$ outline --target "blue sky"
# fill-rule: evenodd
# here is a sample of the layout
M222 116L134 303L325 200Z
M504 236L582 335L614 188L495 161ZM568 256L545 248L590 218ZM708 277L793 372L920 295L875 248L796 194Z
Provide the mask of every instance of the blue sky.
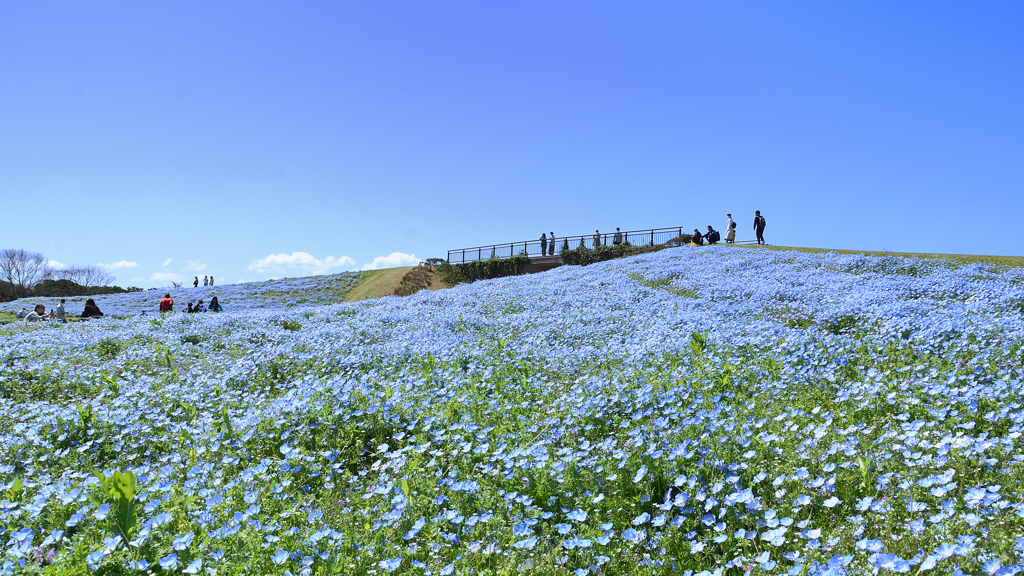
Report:
M226 2L0 3L0 190L5 210L0 246L35 250L62 264L106 264L121 285L164 286L172 279L212 273L220 283L399 264L443 255L451 248L535 238L545 230L564 235L615 229L722 226L728 211L740 222L739 238L749 238L754 209L766 215L770 244L899 251L1024 255L1024 238L1015 222L1024 204L1024 4L1017 2L429 2Z

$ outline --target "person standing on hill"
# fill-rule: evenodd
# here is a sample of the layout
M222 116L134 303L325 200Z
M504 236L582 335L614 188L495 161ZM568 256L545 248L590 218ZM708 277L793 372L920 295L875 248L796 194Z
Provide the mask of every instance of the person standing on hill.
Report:
M553 256L555 252L555 236L553 231L549 233L549 255Z
M540 252L541 256L547 255L547 237L543 232L540 238Z
M208 286L208 276L204 275L203 284L204 287Z
M764 230L766 226L766 221L758 209L755 213L755 217L753 227L756 234L757 241L759 245L766 244L763 235Z
M196 276L193 283L194 287L198 287L199 279L198 281L198 276Z
M613 236L613 245L618 246L622 244L622 234L620 230L621 229L617 227L615 232Z
M214 286L214 277L211 275L209 278L209 286Z
M165 293L164 299L161 299L159 306L159 311L162 313L169 312L173 312L173 304L174 302L169 293Z
M595 249L601 246L601 236L599 230L595 230L595 233L593 237L593 248Z
M732 218L731 214L727 214L727 221L725 229L726 230L725 243L735 243L735 223Z
M67 323L66 318L65 299L61 299L58 305L55 310L55 318L59 320L62 323Z

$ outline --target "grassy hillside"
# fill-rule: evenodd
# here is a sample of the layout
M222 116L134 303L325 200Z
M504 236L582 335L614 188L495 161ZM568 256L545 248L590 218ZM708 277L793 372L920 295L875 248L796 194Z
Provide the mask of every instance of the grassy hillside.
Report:
M0 529L6 537L2 573L201 574L534 574L539 575L716 574L1016 573L1024 550L1024 269L908 258L719 247L710 250L684 247L629 258L394 297L337 303L332 280L294 280L286 294L268 285L258 305L222 314L111 318L101 322L7 326L0 330Z
M345 300L350 302L391 295L401 286L401 279L414 267L399 267L386 269L369 271L364 274L354 288L345 296Z

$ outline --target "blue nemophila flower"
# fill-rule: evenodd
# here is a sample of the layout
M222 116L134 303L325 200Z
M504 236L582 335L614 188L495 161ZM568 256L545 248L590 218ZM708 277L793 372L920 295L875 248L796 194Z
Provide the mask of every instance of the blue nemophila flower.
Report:
M646 475L648 471L646 465L641 465L637 471L633 478L633 483L637 483L641 481Z
M860 550L865 550L872 553L881 552L884 548L884 544L880 540L874 539L862 539L856 543L856 548Z
M101 521L105 520L108 517L111 507L109 503L102 503L98 508L94 514L95 519Z
M875 561L875 565L885 570L889 570L899 573L905 573L911 570L910 563L894 554L880 554Z
M275 564L281 565L285 563L288 559L290 555L284 550L278 549L274 555L272 559Z
M195 535L193 532L189 532L189 533L179 536L173 540L172 544L172 548L177 551L183 551L188 549L191 545L194 539Z
M197 558L188 565L182 572L185 574L199 574L202 568L203 563L201 558Z
M174 553L170 553L159 560L158 563L163 570L176 570L180 565L178 560L178 556Z
M532 550L536 545L538 541L537 536L531 536L531 537L518 541L513 544L513 548Z
M585 522L588 516L587 512L581 510L577 508L567 514L567 518L574 521L581 522Z
M588 548L592 545L592 541L589 539L574 537L569 539L562 542L562 547L567 549L582 548Z
M402 560L401 558L389 558L391 559L386 559L379 562L378 566L383 569L390 573L398 569L401 564Z

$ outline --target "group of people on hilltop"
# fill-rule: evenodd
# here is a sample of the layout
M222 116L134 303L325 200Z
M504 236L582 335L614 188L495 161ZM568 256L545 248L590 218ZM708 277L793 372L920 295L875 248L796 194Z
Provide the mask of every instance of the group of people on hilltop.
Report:
M542 234L539 239L541 248L541 256L546 255L553 256L555 253L555 235L551 231L548 235ZM623 235L619 227L612 236L612 245L617 246L623 244ZM596 229L592 239L593 248L599 248L602 244L602 234ZM579 247L585 247L585 238L581 237ZM567 238L563 243L563 248L569 248Z
M213 275L209 276L204 275L202 283L204 287L209 286L214 286L214 279ZM193 284L194 287L198 287L199 283L198 275L197 277L196 275Z
M62 298L58 305L47 313L45 305L39 303L31 310L24 308L16 314L16 319L23 319L27 322L35 322L40 321L55 320L63 323L67 323L67 314L65 306L66 300ZM83 321L95 317L102 317L104 314L100 310L93 299L89 298L86 302L80 317Z
M208 306L204 304L204 300L200 299L194 304L190 300L187 305L186 313L215 312L222 312L223 308L219 303L217 295L211 298ZM174 301L169 293L166 293L164 297L160 302L159 309L161 313L173 312Z
M721 235L718 231L714 230L712 226L708 224L706 233L701 233L698 229L694 229L691 241L694 245L702 245L706 242L712 245L722 240ZM753 225L758 245L766 244L763 234L767 222L758 209L756 211ZM733 219L731 214L727 214L725 243L735 243L736 231L737 224Z
M699 229L694 229L691 239L692 245L715 244L723 240L722 235L719 231L714 230L712 226L708 224L707 231L702 233ZM546 255L553 256L555 252L556 240L554 232L540 235L540 252L542 256ZM766 226L766 219L756 209L753 226L758 245L766 244L763 234ZM734 244L736 240L736 233L737 225L730 212L727 216L724 241L727 244ZM606 241L606 237L601 234L599 230L595 230L592 240L592 247L596 249ZM612 245L617 246L623 244L623 233L617 227L615 232L612 236ZM580 237L579 247L585 247L585 237ZM563 249L569 249L567 238L563 243Z

